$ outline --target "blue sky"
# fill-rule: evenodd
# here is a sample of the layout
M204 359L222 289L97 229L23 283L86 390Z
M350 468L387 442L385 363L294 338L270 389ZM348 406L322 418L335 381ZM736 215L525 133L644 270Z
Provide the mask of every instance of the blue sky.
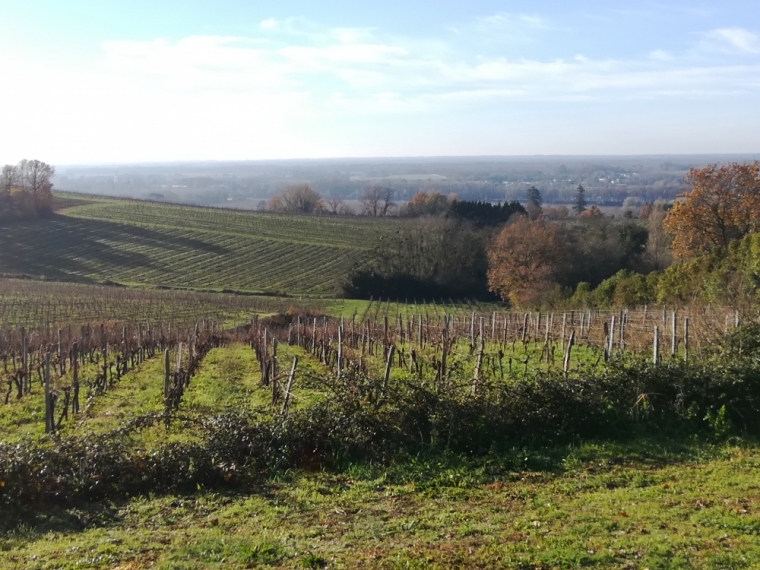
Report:
M372 1L151 1L0 0L0 162L33 157L59 164L178 160L374 156L710 153L760 152L760 2L624 2Z

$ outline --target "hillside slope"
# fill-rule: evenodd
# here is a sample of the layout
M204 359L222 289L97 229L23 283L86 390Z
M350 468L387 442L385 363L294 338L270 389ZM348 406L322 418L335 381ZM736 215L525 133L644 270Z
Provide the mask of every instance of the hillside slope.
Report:
M52 218L8 224L0 230L0 274L22 274L55 280L91 283L114 282L127 285L162 286L209 290L231 289L237 291L299 294L326 296L334 293L339 279L363 249L371 246L378 232L386 231L399 222L361 218L338 218L286 215L195 207L66 194L62 207Z

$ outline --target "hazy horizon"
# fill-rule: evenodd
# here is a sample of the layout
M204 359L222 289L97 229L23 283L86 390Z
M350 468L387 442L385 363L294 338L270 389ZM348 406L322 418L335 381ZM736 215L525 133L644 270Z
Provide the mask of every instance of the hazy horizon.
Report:
M224 159L152 160L128 162L90 162L62 164L54 165L60 168L92 168L187 165L198 164L212 164L279 163L354 162L358 161L379 162L386 161L390 163L412 161L471 161L484 160L488 161L537 160L600 160L633 159L725 159L733 161L760 160L760 151L756 152L730 153L666 153L644 154L565 154L457 155L357 156L313 157L273 158L265 159Z

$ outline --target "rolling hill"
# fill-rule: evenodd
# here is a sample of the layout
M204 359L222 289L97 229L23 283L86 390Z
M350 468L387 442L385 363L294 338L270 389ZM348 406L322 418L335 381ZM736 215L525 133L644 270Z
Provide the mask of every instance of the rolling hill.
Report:
M59 193L60 207L54 215L45 219L10 223L0 228L0 273L83 283L115 283L124 285L303 295L320 297L334 295L341 276L362 251L372 245L378 233L391 229L398 221L364 218L341 218L289 215L208 208Z

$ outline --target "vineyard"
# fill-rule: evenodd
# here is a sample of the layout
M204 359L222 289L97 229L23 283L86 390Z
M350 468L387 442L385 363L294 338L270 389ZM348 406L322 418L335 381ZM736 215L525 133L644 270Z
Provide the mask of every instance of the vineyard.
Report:
M5 245L0 250L0 273L8 275L26 275L61 281L160 286L191 289L300 294L315 296L333 295L338 286L338 279L362 250L371 247L379 232L389 231L397 222L386 220L283 215L215 209L73 195L67 195L54 218L15 223L0 229L0 239Z
M0 555L2 567L250 567L260 565L319 568L369 566L406 567L420 559L445 566L460 565L475 555L483 566L575 567L579 561L624 567L642 561L655 567L677 555L689 566L709 567L739 560L750 551L758 521L750 506L759 498L750 485L757 458L749 447L733 473L744 502L721 506L722 531L736 550L699 559L692 548L713 534L712 522L693 531L694 514L671 521L684 534L666 551L656 546L667 532L654 526L663 492L641 494L639 464L626 465L600 451L567 451L567 443L602 434L613 441L666 426L689 433L756 433L758 428L754 373L741 366L757 357L742 328L745 316L728 309L531 312L503 312L468 306L369 303L345 316L328 317L317 307L278 311L281 300L235 297L213 303L204 294L151 291L147 296L112 288L88 301L89 286L57 285L67 291L70 310L21 320L0 330L0 380L5 387L0 429L0 503L23 521L29 505L51 505L57 514L24 524L51 528L50 534L20 535L16 524L7 522ZM612 527L598 526L590 539L574 502L593 500L598 517L622 519ZM705 489L705 474L693 470L690 481L680 477L679 488L706 503L717 499ZM508 503L523 505L494 518L487 495L506 491ZM675 474L665 463L648 469L647 481L671 481ZM438 518L425 511L444 501L457 506L458 516ZM31 304L44 308L45 284L35 284L28 293ZM563 509L561 517L531 501L546 494ZM162 539L126 537L146 525ZM712 367L718 344L730 353L728 360ZM692 452L681 444L680 451L660 451L691 462ZM254 529L244 519L261 516L263 527ZM173 303L186 302L187 313L172 313ZM630 528L650 528L651 537L631 533ZM102 511L103 500L117 506L112 514ZM201 313L225 315L227 324ZM434 548L432 541L450 545L450 550ZM95 520L109 519L104 531ZM379 543L376 532L391 533Z
M752 314L725 307L641 307L619 310L504 311L501 306L436 299L406 304L398 300L350 301L328 299L336 275L396 222L261 214L68 195L54 218L2 228L1 273L40 278L0 280L0 568L447 568L451 567L566 568L750 568L760 563L760 498L756 483L760 460L756 439L760 433L760 331ZM250 294L265 291L290 293L286 296Z
M315 402L330 378L365 386L372 406L376 406L386 391L415 385L457 398L485 397L543 373L579 378L611 363L637 357L659 366L680 366L704 360L703 349L722 327L725 333L739 326L737 312L706 310L683 312L657 310L624 311L614 314L586 310L557 313L468 313L461 306L456 313L403 313L389 314L392 303L369 303L362 314L354 313L350 318L298 313L265 316L278 306L278 301L232 297L224 303L214 296L215 305L205 295L152 292L146 297L118 289L98 298L75 296L83 286L57 285L56 294L68 293L68 311L55 304L40 326L29 326L38 316L12 326L13 305L3 305L5 325L0 334L1 381L6 387L1 439L12 441L65 429L70 420L81 431L84 426L103 426L94 417L104 394L114 392L109 401L123 411L119 416L128 424L149 413L171 422L171 412L180 408L184 390L210 350L216 352L216 366L238 368L235 378L246 378L240 397L251 403L251 393L264 390L284 414L291 403ZM210 393L194 387L193 401L206 402L205 413L213 414L228 408L240 387L225 386L228 375L210 373ZM19 305L44 309L44 284L35 286ZM80 320L63 324L66 317L94 315L105 317L99 324ZM213 317L226 316L234 326L226 327ZM208 310L205 317L193 320L191 311ZM185 304L186 312L174 312L175 303ZM234 320L248 314L244 324ZM109 430L122 427L109 422Z
M0 322L3 329L24 327L28 329L44 327L49 330L62 326L109 322L162 322L180 326L195 322L199 319L214 320L228 327L250 321L252 314L284 313L297 306L303 310L318 310L325 306L324 302L317 300L298 300L272 297L233 295L187 291L173 291L125 288L11 279L0 279Z

